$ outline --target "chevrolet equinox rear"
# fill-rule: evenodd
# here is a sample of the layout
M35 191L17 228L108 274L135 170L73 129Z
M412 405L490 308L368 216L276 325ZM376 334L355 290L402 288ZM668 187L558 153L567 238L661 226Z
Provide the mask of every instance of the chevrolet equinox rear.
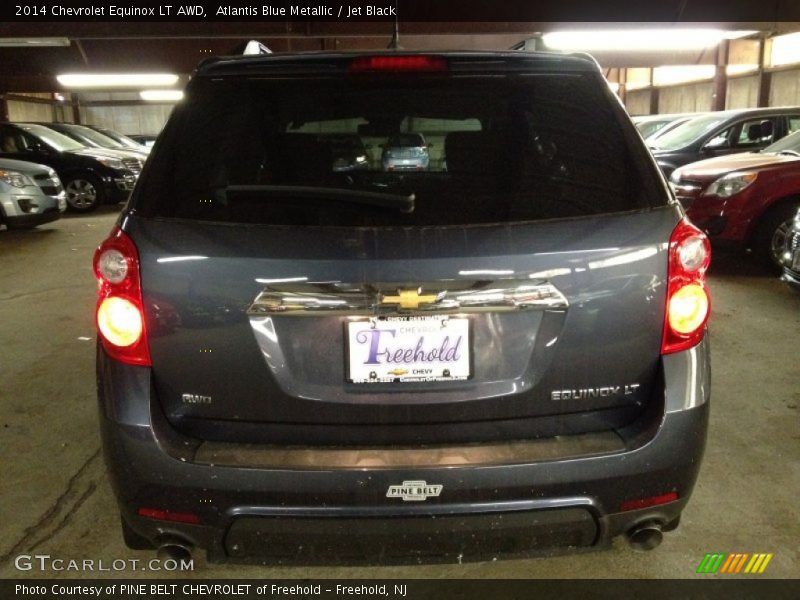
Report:
M117 225L95 253L94 266L99 283L97 372L104 452L130 547L156 547L170 557L204 548L212 561L293 563L479 559L600 547L622 534L637 548L653 548L678 524L698 474L706 438L710 379L706 274L711 256L706 236L688 222L625 112L590 57L508 52L417 54L401 53L274 55L217 58L201 63L174 110ZM408 134L426 140L429 168L383 170L382 152L392 140ZM338 155L358 145L364 155Z

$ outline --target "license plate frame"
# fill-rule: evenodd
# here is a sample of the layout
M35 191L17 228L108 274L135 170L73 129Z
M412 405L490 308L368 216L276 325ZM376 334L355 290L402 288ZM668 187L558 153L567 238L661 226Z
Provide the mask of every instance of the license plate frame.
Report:
M474 377L473 347L474 338L472 318L462 315L392 315L388 316L353 318L346 319L343 326L343 336L345 379L347 383L359 386L367 386L381 384L399 384L428 383L442 384L467 381ZM358 332L371 330L381 327L383 331L394 325L404 326L425 329L440 325L439 335L445 327L454 335L461 336L461 342L456 342L459 356L448 369L447 361L437 361L415 367L406 363L383 362L378 365L357 364L358 359L369 358L366 339L359 343L355 338ZM404 333L399 341L396 334L390 338L397 349L397 341L401 342L412 339L415 334ZM441 350L443 341L439 339L439 344L428 344L424 346L429 356L430 350L434 348ZM406 370L406 373L388 373L395 369ZM451 349L455 346L451 341L446 348ZM404 349L414 351L416 344L414 348L408 347ZM422 373L426 370L431 370L431 373ZM373 341L369 335L369 345ZM379 342L383 336L379 334ZM379 345L378 351L384 347ZM422 333L434 333L430 331Z

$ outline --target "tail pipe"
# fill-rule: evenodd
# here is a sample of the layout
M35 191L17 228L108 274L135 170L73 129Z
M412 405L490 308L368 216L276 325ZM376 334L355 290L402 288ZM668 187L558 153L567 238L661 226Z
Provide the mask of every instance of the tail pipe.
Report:
M192 560L192 555L193 545L189 542L179 537L171 536L170 537L159 540L157 551L157 558L162 561L173 560L179 563L182 561L188 561Z
M640 551L646 551L651 550L659 546L663 538L662 527L661 523L653 521L639 524L631 528L626 535L629 543L633 549Z

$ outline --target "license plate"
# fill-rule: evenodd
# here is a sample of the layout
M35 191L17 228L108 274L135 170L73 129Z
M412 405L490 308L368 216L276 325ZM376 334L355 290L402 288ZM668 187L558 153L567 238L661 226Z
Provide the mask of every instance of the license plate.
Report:
M794 251L794 253L792 263L792 270L799 271L800 271L800 248L799 248Z
M462 317L436 316L389 316L348 322L346 331L348 366L347 380L353 383L425 382L464 380L471 378L470 319Z

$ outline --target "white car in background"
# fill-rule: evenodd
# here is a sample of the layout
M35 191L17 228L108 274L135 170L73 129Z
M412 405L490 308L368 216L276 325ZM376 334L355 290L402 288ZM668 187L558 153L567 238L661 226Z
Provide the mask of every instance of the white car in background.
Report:
M66 198L63 186L56 172L48 166L16 160L0 159L0 221L10 229L21 229L32 228L41 224L57 220L66 209Z

